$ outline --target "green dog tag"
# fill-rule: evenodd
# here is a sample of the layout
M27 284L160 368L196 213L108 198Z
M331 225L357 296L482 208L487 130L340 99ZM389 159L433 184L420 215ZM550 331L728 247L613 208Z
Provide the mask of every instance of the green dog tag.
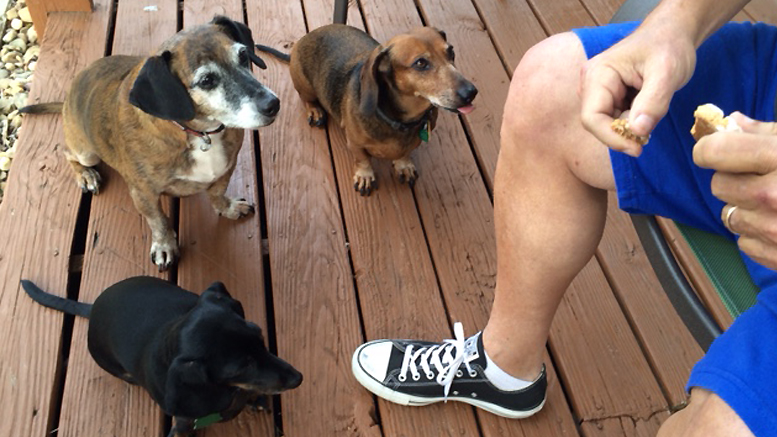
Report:
M420 139L424 142L428 142L429 138L428 122L425 122L421 130L419 131L419 135Z
M214 413L194 420L194 429L197 430L201 429L218 422L222 420L222 416L218 413Z

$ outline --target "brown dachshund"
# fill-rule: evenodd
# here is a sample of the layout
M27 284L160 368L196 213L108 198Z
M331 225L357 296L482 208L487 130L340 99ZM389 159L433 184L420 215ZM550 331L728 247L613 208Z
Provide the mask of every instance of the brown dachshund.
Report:
M146 219L152 232L151 259L162 270L170 266L179 252L177 237L161 208L160 196L164 193L180 197L206 191L216 212L232 220L254 213L254 207L243 199L232 199L224 196L243 141L244 128L253 129L273 123L280 106L277 96L252 76L251 62L265 69L264 64L255 54L250 30L243 24L224 17L216 17L211 23L180 32L164 43L153 57L111 56L94 62L74 79L64 103L47 103L28 106L20 111L28 113L62 112L67 149L66 156L73 168L76 180L84 192L98 193L101 179L94 166L103 161L115 169L127 183L135 207Z
M306 105L309 113L308 122L314 126L324 126L326 113L331 114L344 130L348 146L355 158L354 187L364 197L377 187L375 175L369 157L391 159L399 181L413 185L418 175L409 155L422 141L426 141L436 121L438 107L466 114L474 108L471 104L477 93L476 87L455 68L453 47L447 42L445 33L432 27L423 27L395 36L383 46L361 30L343 24L332 24L316 29L297 41L289 55L259 44L257 48L290 63L290 72L295 88Z

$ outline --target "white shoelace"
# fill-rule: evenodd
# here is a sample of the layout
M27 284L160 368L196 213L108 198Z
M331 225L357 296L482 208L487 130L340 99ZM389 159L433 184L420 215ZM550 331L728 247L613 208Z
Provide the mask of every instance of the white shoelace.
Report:
M452 383L461 365L465 364L470 376L477 373L470 366L469 362L477 358L476 341L467 341L464 336L462 323L458 322L454 324L455 339L446 339L442 344L415 349L413 345L409 345L406 350L399 376L400 380L406 379L408 370L412 373L412 378L416 381L420 379L417 361L429 380L434 378L439 385L444 386L444 394L446 401ZM439 372L435 379L431 365Z

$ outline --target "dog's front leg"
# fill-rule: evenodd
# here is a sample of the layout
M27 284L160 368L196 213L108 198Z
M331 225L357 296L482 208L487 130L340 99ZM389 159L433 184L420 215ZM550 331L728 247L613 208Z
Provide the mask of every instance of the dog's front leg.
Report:
M137 210L145 217L152 232L152 243L150 253L152 262L158 266L160 271L163 271L172 265L179 253L179 249L176 233L171 227L161 208L160 195L149 188L148 187L130 187L130 193Z
M412 188L418 176L417 170L410 157L409 151L408 154L399 159L393 161L393 166L400 183L406 183Z
M173 418L173 425L167 437L189 437L194 435L194 427L195 421L191 419L183 418L177 416Z
M255 213L255 206L243 198L231 198L224 196L234 169L234 165L230 171L229 171L210 186L207 190L208 197L214 209L219 215L235 220L251 214Z
M371 165L370 156L363 148L349 147L355 158L353 182L354 182L354 189L359 192L361 196L369 196L373 190L377 190L377 180L373 169Z

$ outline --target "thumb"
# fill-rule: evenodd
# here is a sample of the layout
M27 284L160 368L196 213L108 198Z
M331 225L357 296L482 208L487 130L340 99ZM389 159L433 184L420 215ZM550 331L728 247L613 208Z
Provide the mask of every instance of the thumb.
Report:
M677 88L667 75L656 72L659 74L646 74L642 89L638 93L633 102L631 109L629 124L630 129L637 135L648 135L655 127L661 118L667 113L671 99Z
M730 116L741 127L744 132L756 134L769 135L777 135L777 123L773 122L763 122L754 120L735 110Z

